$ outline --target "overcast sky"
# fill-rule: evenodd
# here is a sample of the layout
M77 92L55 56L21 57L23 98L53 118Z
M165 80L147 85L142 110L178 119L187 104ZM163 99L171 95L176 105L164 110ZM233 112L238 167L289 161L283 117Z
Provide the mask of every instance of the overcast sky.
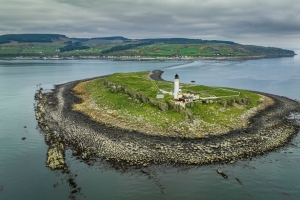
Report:
M55 33L64 34L70 37L92 37L115 36L122 36L130 38L151 38L180 37L206 39L228 40L244 44L251 44L289 48L293 48L300 47L300 0L1 0L0 13L0 35L7 34L32 33Z

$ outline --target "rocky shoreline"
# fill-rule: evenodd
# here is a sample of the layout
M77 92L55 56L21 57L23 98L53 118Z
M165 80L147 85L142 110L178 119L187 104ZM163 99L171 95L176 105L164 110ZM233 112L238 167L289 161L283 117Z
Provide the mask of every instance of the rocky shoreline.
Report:
M270 94L260 93L268 97L272 98L275 103L251 118L248 127L229 131L227 134L216 136L211 136L199 139L161 136L152 136L133 130L125 130L109 125L96 122L91 119L87 116L79 112L72 110L72 105L82 100L71 93L74 86L84 80L79 80L56 86L52 92L43 94L41 89L36 93L35 98L38 102L36 109L36 116L39 126L45 133L45 139L49 147L47 165L52 169L67 168L63 158L66 147L71 147L73 155L79 156L85 160L89 160L95 156L103 159L119 167L126 167L130 166L141 167L145 167L151 164L159 164L163 163L200 165L220 162L233 163L239 159L250 158L257 155L261 155L267 152L275 149L287 143L300 129L295 120L290 118L290 113L300 113L300 106L299 102L280 96ZM159 71L155 71L149 76L154 79L161 79L161 75Z

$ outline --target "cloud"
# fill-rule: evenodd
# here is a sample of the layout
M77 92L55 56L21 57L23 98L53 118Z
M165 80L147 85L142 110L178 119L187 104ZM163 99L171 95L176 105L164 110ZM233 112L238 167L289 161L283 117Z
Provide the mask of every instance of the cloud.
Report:
M232 0L228 1L218 0L150 0L88 0L84 1L80 0L2 0L0 11L0 34L19 33L56 33L65 34L71 37L93 37L119 35L131 38L183 37L207 39L220 39L229 40L242 43L251 43L272 46L281 45L285 46L292 45L300 41L300 5L297 0L267 0L263 1L259 0Z

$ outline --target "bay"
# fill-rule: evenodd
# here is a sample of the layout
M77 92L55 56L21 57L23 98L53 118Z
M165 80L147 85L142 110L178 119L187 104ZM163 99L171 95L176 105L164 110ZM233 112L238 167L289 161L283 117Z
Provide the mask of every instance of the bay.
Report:
M159 69L164 71L163 78L172 81L176 72L179 76L181 82L190 83L192 79L197 84L231 87L271 93L288 97L294 99L300 100L300 55L295 57L239 61L225 61L203 60L190 62L184 61L120 61L98 60L26 60L0 61L0 199L68 199L71 191L67 181L68 175L57 171L52 171L45 166L46 156L48 146L44 143L44 137L37 127L37 122L34 115L34 94L39 84L47 91L53 88L54 84L61 84L69 81L99 76L119 72L142 71ZM121 172L111 168L103 162L98 162L90 166L74 158L68 150L66 154L66 160L72 174L77 174L75 181L81 189L81 194L75 195L76 199L200 199L300 199L300 174L299 170L300 160L299 144L300 138L299 135L292 139L290 144L274 152L249 160L239 161L232 165L211 165L207 166L178 168L170 166L152 167L148 169L151 176L141 173L139 169L128 172ZM229 178L225 179L215 172L218 168L227 174ZM24 136L27 140L21 140Z

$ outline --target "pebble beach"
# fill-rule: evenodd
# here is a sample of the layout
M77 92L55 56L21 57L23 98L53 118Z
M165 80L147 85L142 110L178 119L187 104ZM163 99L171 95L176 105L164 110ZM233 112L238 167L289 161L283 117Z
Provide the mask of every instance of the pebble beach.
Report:
M250 158L255 156L264 154L288 143L290 140L300 129L294 119L290 117L292 113L300 113L300 105L297 101L280 96L263 93L258 93L264 96L271 98L275 103L258 112L248 120L251 122L245 127L240 128L228 131L226 134L208 136L204 138L187 138L149 135L137 130L126 130L110 124L95 122L87 116L77 111L72 110L72 105L82 100L71 93L76 84L84 80L79 80L56 86L52 92L42 94L42 90L37 91L35 98L37 100L36 115L40 129L45 133L45 140L49 147L46 164L52 169L65 169L64 154L66 148L71 148L73 155L80 156L83 160L87 160L97 157L104 159L109 162L120 167L136 166L147 167L148 165L165 163L178 164L201 165L215 163L233 163L240 159ZM161 74L152 72L151 79L161 79Z

